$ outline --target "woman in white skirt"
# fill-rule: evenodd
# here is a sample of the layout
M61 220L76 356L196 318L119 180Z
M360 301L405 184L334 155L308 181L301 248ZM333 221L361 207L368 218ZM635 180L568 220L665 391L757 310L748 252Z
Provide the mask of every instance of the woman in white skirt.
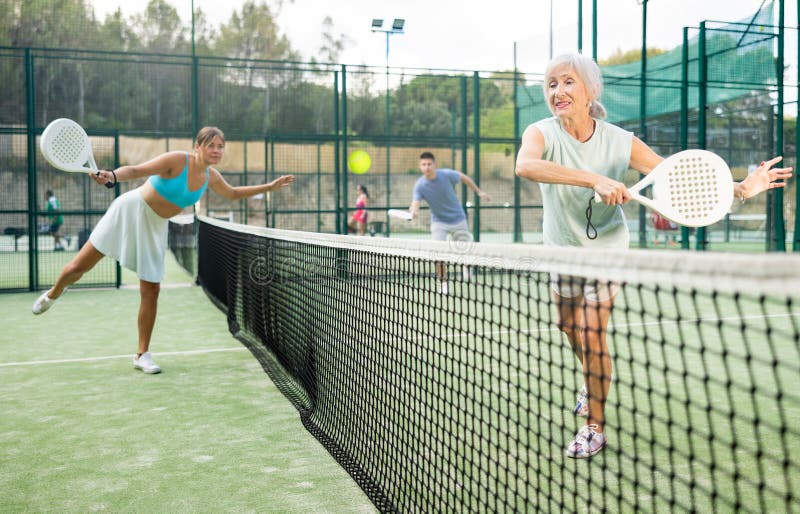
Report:
M89 240L78 253L63 269L55 284L35 301L32 310L34 314L41 314L48 310L68 286L76 282L105 256L113 257L123 266L135 272L140 280L140 305L138 317L138 349L133 361L134 367L148 373L158 373L162 370L153 361L149 348L157 311L157 302L164 271L169 219L200 199L208 187L224 198L234 200L281 189L295 180L291 175L282 176L268 184L232 187L213 166L221 161L225 148L224 134L217 127L204 127L197 135L193 153L175 151L166 153L142 164L131 166L123 166L113 171L104 171L89 176L99 184L150 177L143 185L122 195L114 200L93 231Z

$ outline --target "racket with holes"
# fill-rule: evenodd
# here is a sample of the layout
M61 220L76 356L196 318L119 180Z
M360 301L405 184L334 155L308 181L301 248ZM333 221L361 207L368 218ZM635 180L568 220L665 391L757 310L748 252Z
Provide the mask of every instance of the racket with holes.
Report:
M54 167L62 171L80 173L94 173L99 175L99 171L94 159L89 138L83 128L71 119L61 118L53 121L43 131L40 142L41 151L46 160ZM113 182L108 182L104 185L109 188L115 187Z
M729 167L721 157L707 150L685 150L666 158L643 179L629 189L632 199L659 213L664 217L680 225L691 227L704 227L720 221L729 212L733 198L733 179ZM652 198L645 197L639 192L652 184ZM601 202L600 195L595 193L595 202Z

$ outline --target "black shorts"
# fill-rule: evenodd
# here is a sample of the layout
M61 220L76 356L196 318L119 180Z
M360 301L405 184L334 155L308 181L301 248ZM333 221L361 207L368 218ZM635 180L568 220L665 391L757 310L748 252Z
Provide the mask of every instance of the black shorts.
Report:
M50 223L50 228L49 232L50 234L54 234L58 233L59 230L62 224L63 223L52 223L51 225Z

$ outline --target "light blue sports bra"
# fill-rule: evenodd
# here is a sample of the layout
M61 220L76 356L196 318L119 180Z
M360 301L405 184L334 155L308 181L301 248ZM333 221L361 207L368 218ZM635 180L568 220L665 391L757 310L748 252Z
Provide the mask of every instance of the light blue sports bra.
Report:
M157 192L162 195L165 199L179 207L184 208L194 204L202 197L208 184L209 169L206 168L206 177L205 181L201 187L194 191L189 190L188 180L189 156L187 152L186 157L186 164L180 175L169 179L165 179L157 175L150 176L148 180Z

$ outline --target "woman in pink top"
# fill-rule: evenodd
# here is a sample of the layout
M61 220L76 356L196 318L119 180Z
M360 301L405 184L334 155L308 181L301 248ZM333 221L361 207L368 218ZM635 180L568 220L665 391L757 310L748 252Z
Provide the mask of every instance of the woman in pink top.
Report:
M359 235L365 235L368 215L366 208L368 196L367 188L363 185L359 184L357 188L356 210L351 217L348 223L348 232L355 232Z

